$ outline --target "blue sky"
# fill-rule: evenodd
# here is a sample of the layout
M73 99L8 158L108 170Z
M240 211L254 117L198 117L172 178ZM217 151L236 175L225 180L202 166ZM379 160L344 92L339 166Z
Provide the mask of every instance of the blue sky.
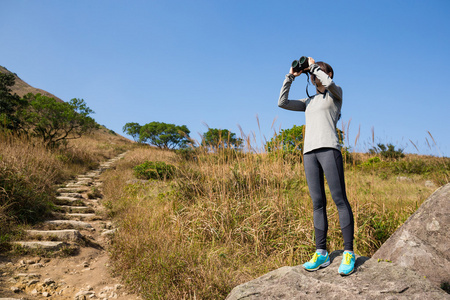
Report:
M282 82L293 60L305 55L332 65L335 71L335 82L343 88L344 100L339 127L348 130L348 143L354 151L365 151L372 146L372 127L376 143L391 143L409 153L417 153L412 140L422 154L450 156L450 99L446 73L450 66L450 1L381 0L377 1L251 1L239 0L217 1L176 1L170 0L152 1L82 0L72 1L42 0L38 1L0 0L0 37L0 63L32 86L46 90L66 101L82 97L95 112L93 116L97 122L121 134L123 125L129 121L144 124L155 121L188 126L194 139L208 130L205 124L212 128L228 129L240 136L240 126L246 136L255 136L255 148L281 129L304 124L304 113L285 111L276 106ZM306 78L303 74L293 83L290 99L305 98ZM309 86L310 95L314 92L313 86ZM354 144L359 131L359 140Z

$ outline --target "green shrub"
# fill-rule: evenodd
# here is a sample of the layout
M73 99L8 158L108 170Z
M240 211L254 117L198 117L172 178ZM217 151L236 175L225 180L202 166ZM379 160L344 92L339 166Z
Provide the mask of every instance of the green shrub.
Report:
M391 144L387 144L387 145L379 143L376 147L369 149L369 153L372 154L379 154L384 158L397 160L406 156L403 154L404 149L395 149L395 146Z
M138 165L134 167L134 173L137 178L144 179L169 179L173 178L175 168L173 165L167 164L164 162L157 161L155 162L151 161L147 161L142 164Z

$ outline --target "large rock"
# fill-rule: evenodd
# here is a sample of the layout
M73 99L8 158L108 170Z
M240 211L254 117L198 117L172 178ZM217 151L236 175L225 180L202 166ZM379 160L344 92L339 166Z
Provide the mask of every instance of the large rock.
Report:
M373 256L373 258L390 260L401 266L409 268L424 276L436 284L439 285L450 282L450 204L450 184L447 184L434 192L419 208L380 248Z
M235 287L228 296L226 300L236 300L240 299L251 300L262 299L266 300L301 299L450 299L450 295L412 270L404 268L395 264L364 257L357 257L356 264L356 272L350 276L342 277L338 274L338 268L342 258L342 251L334 251L330 256L332 261L331 265L315 272L306 272L302 266L283 267L244 284Z

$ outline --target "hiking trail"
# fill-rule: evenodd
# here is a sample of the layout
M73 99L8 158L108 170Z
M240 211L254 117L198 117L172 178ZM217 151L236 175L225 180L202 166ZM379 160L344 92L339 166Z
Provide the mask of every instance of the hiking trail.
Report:
M141 299L136 295L129 293L120 282L119 278L114 278L111 274L107 249L110 237L117 229L110 220L105 217L104 208L101 202L101 189L102 183L99 178L102 172L112 167L116 161L122 158L126 153L122 153L116 157L100 164L99 168L78 176L75 180L67 182L64 187L58 188L58 195L55 201L57 212L53 213L53 218L26 231L23 240L14 243L19 249L30 250L34 255L0 257L0 300L11 299L69 299L73 300L96 299Z

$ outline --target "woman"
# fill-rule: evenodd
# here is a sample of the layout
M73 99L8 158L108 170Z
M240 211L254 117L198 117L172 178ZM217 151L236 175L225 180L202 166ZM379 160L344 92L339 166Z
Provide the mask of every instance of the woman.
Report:
M310 261L302 265L308 271L315 271L330 264L330 259L326 247L326 239L328 226L326 208L326 200L324 184L324 174L327 180L331 195L338 209L340 224L344 240L344 252L343 259L339 268L339 275L349 275L354 271L355 255L353 251L354 225L353 213L347 198L345 188L343 163L338 136L336 130L336 124L340 117L342 102L342 89L333 82L334 71L329 64L322 62L315 63L313 58L309 57L309 67L303 71L311 73L311 81L316 87L317 94L308 98L297 100L288 100L289 91L292 83L302 72L295 72L292 67L284 80L279 99L278 106L285 109L305 112L306 126L304 144L304 165L307 182L314 209L313 216L316 241L316 251Z

